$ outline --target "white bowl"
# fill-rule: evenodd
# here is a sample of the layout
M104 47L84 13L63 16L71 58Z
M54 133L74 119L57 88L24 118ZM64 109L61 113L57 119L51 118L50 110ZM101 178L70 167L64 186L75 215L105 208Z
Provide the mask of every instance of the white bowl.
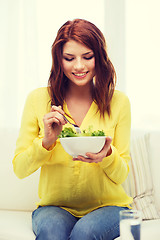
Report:
M73 157L77 157L79 155L86 157L85 153L86 154L88 152L94 153L98 153L103 147L104 146L106 137L104 136L84 136L82 137L70 137L60 138L61 145L62 145L65 151Z

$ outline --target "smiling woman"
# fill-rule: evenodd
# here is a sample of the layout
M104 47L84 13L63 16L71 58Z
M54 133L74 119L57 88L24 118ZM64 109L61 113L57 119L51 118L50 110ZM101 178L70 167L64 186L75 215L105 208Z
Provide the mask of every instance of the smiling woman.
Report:
M128 98L121 92L115 90L116 74L113 66L108 56L106 49L106 41L101 31L92 23L83 19L77 19L65 22L59 30L52 46L52 65L48 82L48 88L38 88L28 95L23 114L21 128L13 161L14 171L19 178L24 178L41 168L40 182L39 185L40 201L37 205L38 208L33 212L33 230L38 239L81 240L95 239L100 240L102 236L106 239L111 240L119 235L119 212L123 209L129 208L133 199L126 194L121 184L127 177L129 168L128 163L130 156L130 150L129 146L130 138L130 104ZM92 124L94 135L101 129L101 134L104 132L106 136L100 137L91 136L89 142L103 139L103 144L98 148L92 147L91 150L80 136L75 139L82 139L85 148L82 155L68 154L63 147L58 137L66 124L73 128L72 124L69 125L66 117L70 117L70 122L79 126L82 133ZM82 145L78 140L73 140L72 145L78 144L78 149L82 150ZM98 147L98 141L94 144Z

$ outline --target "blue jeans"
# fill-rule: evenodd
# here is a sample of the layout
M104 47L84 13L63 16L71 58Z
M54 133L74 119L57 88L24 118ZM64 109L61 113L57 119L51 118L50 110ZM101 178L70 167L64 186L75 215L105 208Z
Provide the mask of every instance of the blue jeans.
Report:
M119 212L124 209L128 209L122 207L112 206L108 206L100 208L91 212L80 218L75 217L71 214L65 210L55 206L45 206L37 208L32 214L32 224L33 230L36 236L36 240L112 240L119 236Z

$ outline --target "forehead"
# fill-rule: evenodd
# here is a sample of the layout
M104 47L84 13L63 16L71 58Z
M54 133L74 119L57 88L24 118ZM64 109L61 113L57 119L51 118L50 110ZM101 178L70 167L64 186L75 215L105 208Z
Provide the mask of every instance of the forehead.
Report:
M63 49L63 53L76 54L83 54L89 52L93 52L92 50L83 44L80 43L74 40L70 40L64 44Z

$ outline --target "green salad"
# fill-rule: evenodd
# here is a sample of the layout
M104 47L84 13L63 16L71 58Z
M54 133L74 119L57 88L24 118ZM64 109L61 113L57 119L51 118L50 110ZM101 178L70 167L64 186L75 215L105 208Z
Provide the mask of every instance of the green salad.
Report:
M58 137L61 138L69 137L73 137L88 136L105 136L105 134L103 130L99 130L95 131L92 130L92 126L90 126L87 130L83 130L80 134L78 132L77 134L75 130L74 132L74 129L70 127L66 127L63 129Z

